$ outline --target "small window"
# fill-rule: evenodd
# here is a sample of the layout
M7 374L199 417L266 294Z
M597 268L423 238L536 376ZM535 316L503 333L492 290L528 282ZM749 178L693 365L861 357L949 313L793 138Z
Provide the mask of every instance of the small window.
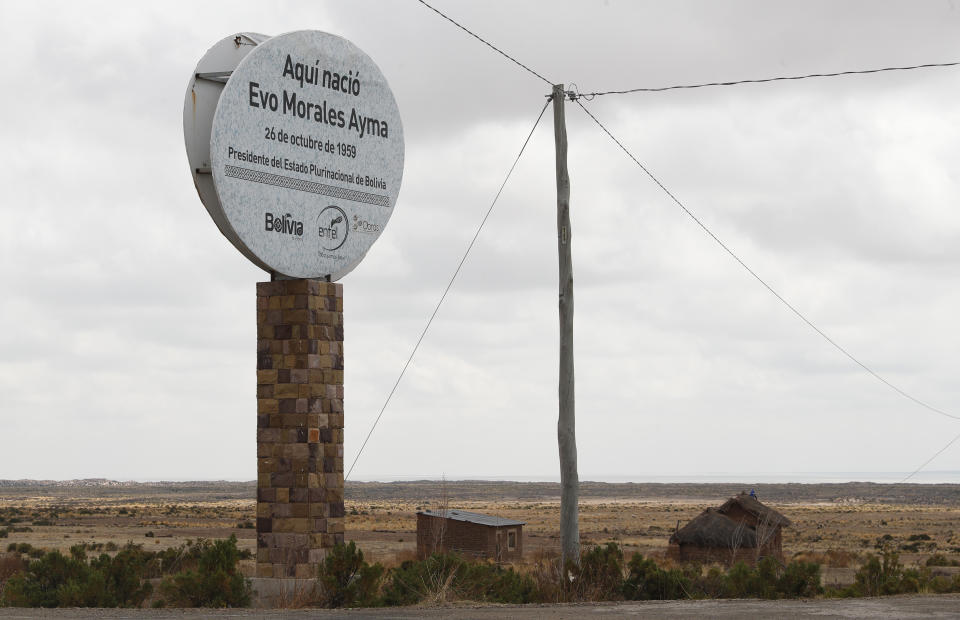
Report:
M508 550L515 550L517 542L517 535L516 531L509 531L507 535L507 542Z

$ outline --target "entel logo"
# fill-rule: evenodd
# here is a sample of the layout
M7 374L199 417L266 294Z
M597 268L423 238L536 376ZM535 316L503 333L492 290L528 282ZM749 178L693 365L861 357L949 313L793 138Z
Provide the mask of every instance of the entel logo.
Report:
M287 213L280 217L276 217L271 213L267 212L265 215L265 230L269 232L275 232L302 237L303 233L303 222L294 220L291 214Z
M317 226L322 248L327 251L334 251L338 249L345 243L349 230L346 213L336 205L330 205L321 211L317 219Z

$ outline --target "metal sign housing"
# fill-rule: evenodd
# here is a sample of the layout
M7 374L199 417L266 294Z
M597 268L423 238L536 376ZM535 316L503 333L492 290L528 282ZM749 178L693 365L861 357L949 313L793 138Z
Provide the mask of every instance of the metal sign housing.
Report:
M339 279L355 267L385 228L395 205L402 178L404 151L403 128L394 97L381 71L365 53L345 39L319 31L297 31L270 38L246 33L220 41L202 59L189 85L184 108L184 126L188 156L199 195L222 233L255 264L272 273L286 277Z

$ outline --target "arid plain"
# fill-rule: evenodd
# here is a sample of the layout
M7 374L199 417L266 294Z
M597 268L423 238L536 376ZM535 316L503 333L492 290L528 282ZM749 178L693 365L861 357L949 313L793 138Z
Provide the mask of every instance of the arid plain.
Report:
M0 541L0 555L12 544L52 550L84 543L92 550L107 551L131 541L154 550L184 544L188 539L237 537L241 548L256 551L254 483L221 482L153 483L0 481L0 529L8 532ZM838 484L771 484L754 486L761 500L786 515L794 523L784 531L784 554L822 563L824 583L849 583L861 559L883 547L898 551L904 565L923 563L934 554L941 554L950 562L960 564L960 485L887 485L867 483ZM391 566L415 556L417 510L442 506L490 513L524 521L524 564L557 554L559 543L559 485L552 483L457 481L420 481L389 483L347 483L347 540L354 540L368 558ZM581 489L580 526L582 542L587 545L617 542L628 556L635 552L663 559L671 533L704 510L749 487L741 484L612 484L584 482ZM245 560L243 570L253 573L253 560ZM947 573L958 571L958 567L943 567Z

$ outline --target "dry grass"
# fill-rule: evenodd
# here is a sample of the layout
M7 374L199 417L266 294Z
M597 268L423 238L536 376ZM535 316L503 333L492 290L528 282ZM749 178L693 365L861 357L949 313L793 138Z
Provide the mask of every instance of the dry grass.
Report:
M80 542L122 545L129 541L146 544L152 549L180 546L189 539L238 537L240 547L255 552L255 530L238 526L254 519L254 500L226 496L212 487L206 494L197 492L187 496L177 489L140 496L114 491L100 498L86 491L73 497L63 490L45 495L39 491L15 495L0 493L0 517L20 519L14 525L31 531L13 532L0 541L0 552L10 543L27 543L39 548L66 550ZM878 543L901 551L901 561L908 565L921 562L936 552L960 561L960 507L954 503L924 504L855 503L841 502L768 503L795 523L784 531L785 557L817 562L837 569L855 567L865 553L876 552ZM580 505L580 527L584 545L617 542L628 559L635 551L668 565L664 555L670 534L709 506L726 499L721 496L710 501L676 498L667 499L610 497L587 497ZM416 556L415 513L436 503L436 498L422 498L416 501L368 497L346 502L347 538L356 541L368 561L393 567ZM467 499L457 497L459 487L453 485L449 507L497 514L524 522L524 568L534 570L559 553L559 502L555 498ZM253 561L246 561L242 570L252 575Z

